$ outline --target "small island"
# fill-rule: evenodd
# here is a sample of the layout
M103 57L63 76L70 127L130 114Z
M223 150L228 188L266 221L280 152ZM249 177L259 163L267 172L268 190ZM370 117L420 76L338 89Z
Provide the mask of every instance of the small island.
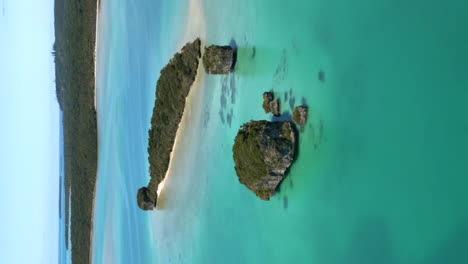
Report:
M148 146L149 160L149 167L151 179L147 187L143 187L138 190L137 197L138 206L143 210L151 210L156 206L158 185L163 181L169 166L170 159L170 155L173 149L177 131L184 111L186 100L196 76L201 54L201 42L199 38L191 43L186 44L182 49L180 53L175 54L168 64L161 70L160 77L157 83L156 90L156 98L151 121L151 127L148 132L149 140Z
M263 200L269 200L285 176L287 170L291 165L294 158L296 147L296 134L293 123L287 121L279 122L271 122L263 120L261 121L251 121L243 125L236 136L233 148L233 157L235 165L235 169L240 183L244 185L258 197Z

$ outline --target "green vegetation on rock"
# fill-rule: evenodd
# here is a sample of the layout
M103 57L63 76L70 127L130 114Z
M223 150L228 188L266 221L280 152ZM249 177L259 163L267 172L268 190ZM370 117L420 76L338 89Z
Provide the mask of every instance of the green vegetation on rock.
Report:
M203 64L206 72L210 74L229 74L233 65L235 60L234 56L235 56L234 50L229 46L220 46L212 45L206 48L205 49L203 60Z
M236 136L233 148L233 156L235 167L239 182L255 193L257 197L263 200L269 200L284 177L287 170L293 162L295 152L296 134L293 125L289 122L269 122L264 120L262 121L252 121L243 125Z
M150 198L148 194L148 189L145 187L143 187L139 189L137 193L137 203L140 209L145 210L153 210L155 203Z
M148 150L149 156L150 173L151 179L144 194L146 198L141 200L138 197L143 198L142 191L138 192L137 201L140 207L145 210L152 210L147 206L142 206L141 201L148 199L155 205L157 200L157 191L159 183L163 180L169 167L170 157L174 144L177 131L185 108L186 98L195 79L201 54L201 41L198 39L193 42L185 45L180 53L175 54L168 64L161 70L160 77L157 83L156 90L156 98L151 121L151 127L148 132L149 140Z

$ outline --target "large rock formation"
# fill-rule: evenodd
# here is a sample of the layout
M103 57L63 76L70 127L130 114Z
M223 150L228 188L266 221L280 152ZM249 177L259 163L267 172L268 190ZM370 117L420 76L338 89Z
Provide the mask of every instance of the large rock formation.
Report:
M292 163L295 154L296 134L292 123L288 122L269 122L264 120L262 121L252 121L243 125L236 136L233 148L233 155L236 171L239 181L256 194L256 196L263 200L268 200L274 193L276 189L285 176L285 173Z
M160 75L156 88L156 99L151 120L151 126L148 132L148 157L151 180L146 188L142 188L138 191L137 200L139 207L144 210L152 210L156 204L157 198L157 191L159 183L164 179L170 163L170 154L173 148L177 131L184 112L186 100L192 85L195 80L201 54L201 41L197 38L194 42L186 44L180 53L176 53L170 61L161 71ZM154 206L149 206L151 201Z
M234 55L234 50L229 46L217 46L213 45L206 48L205 46L205 51L203 57L203 61L204 67L207 73L212 74L229 74L233 66L234 60L235 60Z
M292 120L296 125L301 126L305 124L307 120L307 107L303 106L297 106L296 108L295 106L292 116Z

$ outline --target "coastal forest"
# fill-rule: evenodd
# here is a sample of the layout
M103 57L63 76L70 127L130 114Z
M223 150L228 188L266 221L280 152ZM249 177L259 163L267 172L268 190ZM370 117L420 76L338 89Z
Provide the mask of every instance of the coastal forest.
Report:
M66 189L66 224L70 223L70 234L66 234L66 242L71 237L71 245L67 244L67 248L72 250L72 263L90 263L90 254L92 223L93 203L97 171L97 122L94 98L95 94L95 73L94 55L96 39L97 0L55 0L54 6L55 26L55 42L53 48L53 52L55 62L56 86L56 97L63 114L64 154L65 183ZM71 209L71 219L67 218Z

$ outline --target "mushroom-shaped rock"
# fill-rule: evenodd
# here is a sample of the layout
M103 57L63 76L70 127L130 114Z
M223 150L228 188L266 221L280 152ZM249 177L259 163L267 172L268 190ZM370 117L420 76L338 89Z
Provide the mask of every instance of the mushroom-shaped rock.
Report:
M263 200L269 200L284 177L287 170L293 161L295 151L296 133L292 123L284 121L282 122L271 122L264 120L262 121L251 121L243 125L236 136L233 148L233 156L235 167L239 182L255 193L257 197Z
M271 111L273 115L277 116L281 116L280 115L279 101L278 100L274 100L269 103L270 112Z
M292 116L292 120L296 125L301 126L305 124L307 120L307 114L308 110L307 107L303 106L297 106L296 108L295 106Z
M145 187L143 187L139 189L137 193L137 202L140 209L145 210L153 210L155 205L156 201L153 202L150 198L148 194L148 189Z
M206 48L203 56L203 61L204 67L206 72L210 74L228 74L233 66L234 60L234 50L229 46L219 46L213 45Z

